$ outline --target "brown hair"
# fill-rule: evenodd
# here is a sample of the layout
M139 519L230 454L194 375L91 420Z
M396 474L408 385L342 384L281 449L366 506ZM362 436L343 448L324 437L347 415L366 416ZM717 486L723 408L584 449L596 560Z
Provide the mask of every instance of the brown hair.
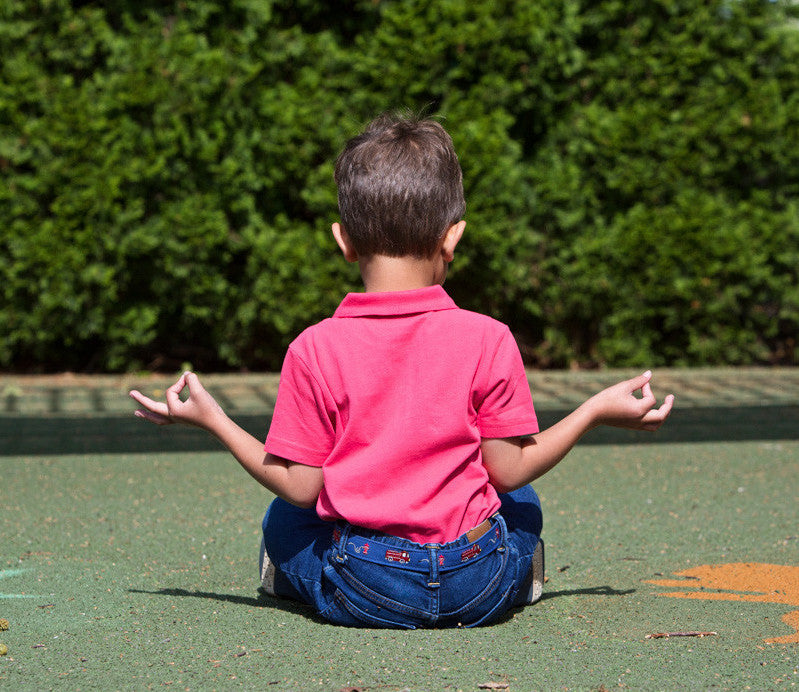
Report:
M439 123L432 120L385 113L369 124L363 132L348 142L336 162L335 173L341 222L356 252L363 256L373 255L428 257L434 253L447 229L462 218L465 210L461 170L450 136Z

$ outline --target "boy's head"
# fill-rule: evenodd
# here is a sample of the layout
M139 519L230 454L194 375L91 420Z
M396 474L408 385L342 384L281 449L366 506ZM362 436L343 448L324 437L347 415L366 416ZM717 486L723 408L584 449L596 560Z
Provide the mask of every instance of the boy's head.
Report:
M449 135L440 124L432 120L386 114L371 122L364 132L349 141L336 161L335 173L341 222L354 249L360 257L372 255L430 257L437 249L448 228L462 219L465 209L461 169Z

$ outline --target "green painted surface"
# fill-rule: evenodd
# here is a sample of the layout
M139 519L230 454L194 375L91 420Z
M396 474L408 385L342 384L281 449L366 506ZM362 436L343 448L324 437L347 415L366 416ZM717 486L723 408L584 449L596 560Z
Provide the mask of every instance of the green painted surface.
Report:
M697 565L748 562L799 566L799 442L795 430L795 405L739 406L740 418L730 421L728 409L706 405L686 407L683 440L608 439L578 447L562 464L536 484L544 506L548 582L542 602L513 612L501 623L484 629L412 632L345 629L323 623L301 606L257 595L256 566L260 518L270 498L222 451L134 453L136 434L128 432L129 453L59 454L58 439L69 440L69 420L57 418L52 452L0 456L0 616L11 624L0 636L9 653L0 658L0 689L140 689L144 688L322 690L476 690L485 683L507 683L510 690L629 688L638 689L789 689L799 686L799 644L767 644L764 640L792 632L781 618L796 607L772 603L684 600L658 595L669 589L646 583ZM713 630L717 635L701 638L646 639L648 633ZM735 436L747 414L761 423L744 438ZM10 431L14 416L5 416L0 426Z

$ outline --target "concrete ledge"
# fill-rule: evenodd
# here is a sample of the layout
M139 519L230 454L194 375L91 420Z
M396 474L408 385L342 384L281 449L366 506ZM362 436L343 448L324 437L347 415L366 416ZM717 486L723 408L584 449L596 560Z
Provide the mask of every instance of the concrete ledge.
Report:
M0 375L0 417L65 415L102 416L131 413L135 407L127 394L130 389L138 389L155 398L162 397L165 390L176 378L160 375L108 375L94 376L62 374L42 376ZM670 392L676 394L678 407L722 407L799 405L799 368L708 368L704 369L662 369L654 371L653 390L660 399ZM636 376L641 371L625 369L582 372L550 371L527 371L535 403L539 411L571 409L599 390L626 378ZM272 414L280 375L274 373L201 375L203 383L230 413Z
M0 376L0 456L64 454L201 451L221 450L219 443L203 431L181 427L158 428L134 417L135 404L126 393L134 387L157 399L175 379L161 376L93 376L59 375L36 377ZM737 369L657 370L652 386L659 399L672 392L678 399L669 422L655 435L602 427L588 434L580 444L653 444L687 442L799 439L799 368L757 369ZM234 419L255 436L264 439L269 426L277 392L277 373L237 375L202 375L204 384ZM619 370L595 372L528 372L541 427L546 429L599 389L639 373Z

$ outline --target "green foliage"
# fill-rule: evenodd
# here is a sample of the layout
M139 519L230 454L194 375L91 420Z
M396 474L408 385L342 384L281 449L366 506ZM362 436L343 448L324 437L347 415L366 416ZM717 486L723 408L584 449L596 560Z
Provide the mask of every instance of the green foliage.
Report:
M797 362L794 288L799 265L785 261L799 241L795 207L799 188L796 144L799 139L799 27L788 23L775 2L734 2L694 4L664 1L643 6L607 2L587 13L581 43L585 52L585 69L576 77L581 93L554 126L534 158L535 184L541 203L533 224L547 236L542 291L546 332L542 350L555 361L610 363L621 365Z
M125 370L175 367L187 360L200 368L278 368L286 345L304 326L329 314L345 291L358 288L357 273L340 258L328 230L337 213L332 164L344 141L381 110L403 107L439 115L454 139L464 169L468 226L447 286L461 306L494 314L511 325L529 362L546 366L797 362L799 307L799 32L793 3L757 0L555 3L393 0L321 3L316 0L199 0L195 2L7 0L0 16L0 368Z

